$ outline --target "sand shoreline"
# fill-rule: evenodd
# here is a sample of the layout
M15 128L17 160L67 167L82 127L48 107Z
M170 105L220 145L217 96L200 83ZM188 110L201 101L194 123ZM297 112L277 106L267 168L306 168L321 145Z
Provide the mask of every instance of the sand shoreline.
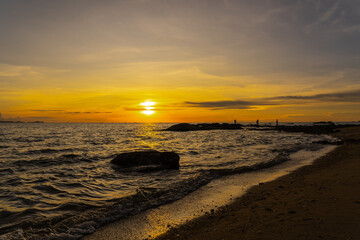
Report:
M351 127L340 129L332 135L343 140L344 144L328 154L318 159L311 165L303 167L289 174L267 183L251 188L248 193L231 204L215 212L193 220L181 226L172 229L156 239L358 239L360 235L360 174L360 127Z
M232 203L234 198L242 197L252 187L262 183L271 181L289 173L303 166L311 164L314 160L336 148L335 146L327 146L316 151L310 150L303 150L290 154L290 160L274 166L267 168L260 169L256 171L251 171L239 174L235 174L214 179L212 181L193 192L178 200L170 203L146 210L137 214L111 223L103 226L90 235L83 238L85 240L97 240L101 239L105 240L116 239L152 239L168 231L173 227L182 225L187 222L202 216L206 213L211 213L222 207Z

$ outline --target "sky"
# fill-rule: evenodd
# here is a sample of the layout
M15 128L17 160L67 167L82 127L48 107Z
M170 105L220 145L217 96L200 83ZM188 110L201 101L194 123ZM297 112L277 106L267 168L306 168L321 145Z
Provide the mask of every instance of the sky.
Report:
M0 0L0 120L44 121L49 122L204 122L261 121L299 122L304 121L360 121L360 1L356 0L260 0L256 1L230 0L123 0L119 1L75 0Z

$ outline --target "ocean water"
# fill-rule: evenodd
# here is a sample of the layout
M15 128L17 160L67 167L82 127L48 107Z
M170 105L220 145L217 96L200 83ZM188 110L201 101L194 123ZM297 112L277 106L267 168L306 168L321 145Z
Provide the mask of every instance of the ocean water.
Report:
M40 123L12 124L0 124L0 239L76 239L93 232L96 228L118 219L141 212L149 208L165 204L183 197L214 179L227 175L238 174L249 171L253 171L286 161L291 153L306 149L316 151L324 146L316 142L337 140L325 135L315 135L269 131L237 130L224 130L181 132L159 131L170 126L172 124L124 124L68 123ZM131 171L120 171L109 163L118 153L150 149L164 151L174 151L180 154L180 170L166 170L148 173L142 173Z

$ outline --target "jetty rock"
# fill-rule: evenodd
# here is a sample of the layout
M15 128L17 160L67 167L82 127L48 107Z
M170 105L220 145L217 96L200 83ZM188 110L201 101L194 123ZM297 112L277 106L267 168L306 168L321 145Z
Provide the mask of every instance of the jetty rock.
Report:
M180 124L176 124L164 130L173 131L192 131L197 130L197 127L195 125L187 123L178 123Z
M161 152L154 150L150 150L146 151L142 151L122 153L117 156L110 162L120 167L127 168L140 167L138 170L143 172L150 171L162 170L167 169L179 169L179 163L180 157L177 153L173 152ZM143 167L147 165L149 167Z
M219 123L203 123L195 124L183 123L179 123L181 124L176 124L164 130L165 131L191 131L210 130L235 130L242 129L242 125L240 124Z

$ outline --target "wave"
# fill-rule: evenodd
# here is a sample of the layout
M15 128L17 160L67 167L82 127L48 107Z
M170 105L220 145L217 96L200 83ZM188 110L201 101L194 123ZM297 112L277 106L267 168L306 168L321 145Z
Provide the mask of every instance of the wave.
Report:
M27 221L16 224L17 230L13 229L13 237L8 233L2 236L10 237L14 239L78 239L87 234L94 232L98 227L116 220L138 213L147 209L159 206L182 198L190 193L207 184L212 180L219 177L248 172L270 167L284 162L289 160L289 152L282 152L269 161L255 164L250 166L245 166L232 169L213 169L203 170L194 176L175 183L163 189L147 188L139 186L135 194L120 198L98 202L97 204L91 204L79 202L73 202L65 203L51 210L61 212L74 212L71 214L67 214L46 219L42 218L35 219L31 222ZM42 185L35 188L52 193L62 191L51 185ZM19 232L23 238L14 238L15 235L19 236Z
M43 191L44 192L52 194L53 193L66 193L66 191L63 191L50 184L46 185L42 184L44 185L40 185L34 186L32 188Z
M27 167L31 166L38 167L42 167L57 166L67 164L77 164L82 162L86 163L90 163L98 159L97 157L93 158L91 157L85 158L84 159L82 155L72 154L66 154L56 157L49 158L43 157L37 159L25 160L21 160L13 161L11 164L17 167Z
M39 138L41 137L37 138L33 137L34 138L28 137L30 138L21 137L17 137L19 138L14 138L13 141L18 142L32 143L35 142L42 142L46 139L43 138Z
M77 149L69 149L71 148L65 149L53 149L47 148L45 149L29 150L23 153L23 154L27 155L28 153L29 155L36 154L49 154L61 152L67 152L71 151L70 152L75 150Z
M10 168L0 168L0 176L3 175L13 174L14 172L14 170Z
M62 133L39 143L14 144L10 142L3 142L14 150L3 150L8 154L1 159L0 174L3 178L4 191L2 197L14 197L14 200L4 201L11 204L10 212L4 212L6 225L0 224L0 239L78 239L105 224L137 213L146 209L162 205L181 198L213 180L220 177L262 169L287 161L290 153L306 148L305 143L309 143L313 146L323 147L321 143L309 142L324 139L319 137L309 137L299 134L295 137L290 134L268 132L243 132L240 136L231 132L213 132L190 133L186 135L175 133L164 133L165 138L158 138L150 134L151 138L135 137L141 133L127 129L119 131L117 125L107 125L103 135L91 137L94 132L98 132L92 125L81 128L77 125L72 125L71 131L58 130ZM145 174L113 171L108 160L114 157L118 152L140 150L151 147L169 149L182 155L184 168L179 171L168 171ZM16 196L27 196L35 200L39 203L21 203L27 199L17 201ZM19 133L20 141L29 141L36 135ZM54 130L53 126L45 131L44 136ZM107 144L109 135L112 139L111 144ZM12 212L15 208L18 212Z

